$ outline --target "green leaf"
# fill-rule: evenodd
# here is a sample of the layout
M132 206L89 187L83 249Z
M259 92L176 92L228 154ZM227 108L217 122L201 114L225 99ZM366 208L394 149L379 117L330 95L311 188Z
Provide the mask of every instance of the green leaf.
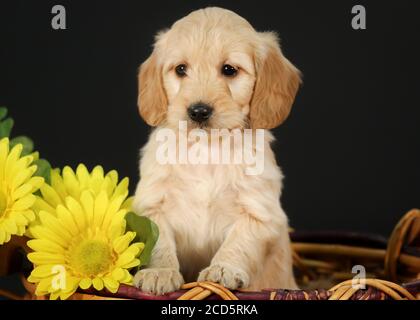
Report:
M11 148L18 144L22 144L23 145L22 156L28 155L28 154L32 153L33 149L34 149L34 145L33 141L29 138L25 136L20 136L13 138L10 142Z
M150 261L152 250L156 243L159 236L159 232L158 227L155 223L148 218L143 216L139 216L132 212L128 212L125 217L127 224L127 231L132 231L136 232L136 236L133 242L144 242L145 246L142 252L139 257L141 264L140 266L146 266Z
M46 183L50 184L51 170L51 166L49 162L47 160L43 159L39 159L35 161L34 160L33 164L37 165L37 170L34 175L37 176L43 177Z
M8 118L5 120L0 122L0 138L2 138L9 137L14 124L14 123L13 119L9 118Z
M7 115L7 114L8 111L6 107L0 107L0 120L3 120Z

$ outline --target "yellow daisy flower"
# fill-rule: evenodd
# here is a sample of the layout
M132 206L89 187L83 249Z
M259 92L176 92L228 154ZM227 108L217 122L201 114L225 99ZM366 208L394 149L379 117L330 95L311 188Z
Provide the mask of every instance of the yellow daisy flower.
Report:
M9 150L9 138L4 138L0 140L0 245L9 241L12 235L23 235L29 222L34 220L35 216L32 207L36 199L33 193L39 189L44 182L44 178L33 176L37 169L37 166L32 164L34 157L31 155L21 157L21 153L23 148L22 144L18 144Z
M128 191L129 179L125 178L118 182L118 175L117 171L113 170L105 174L102 166L96 166L90 173L84 164L79 164L75 172L67 165L60 173L60 169L51 169L50 184L45 183L40 189L41 196L37 196L33 208L35 215L35 220L31 222L30 227L26 232L26 236L33 238L31 231L32 227L39 224L39 212L42 210L55 214L55 208L59 205L64 205L67 197L70 196L79 201L82 192L87 190L97 197L101 191L105 191L111 201L120 196L127 197ZM122 207L129 210L131 209L132 201L133 197L129 197L123 202Z
M91 191L93 195L97 196L102 191L106 191L107 196L112 200L122 195L128 196L128 187L129 181L126 177L118 184L118 173L114 169L106 174L101 166L96 166L90 174L85 165L81 164L77 168L75 172L68 166L64 167L61 174L59 169L55 169L51 171L51 185L45 184L39 189L43 197L38 197L33 209L37 212L44 210L53 212L57 205L64 204L67 197L70 196L75 199L79 199L83 191L87 190ZM129 198L121 205L125 208L131 208L132 198Z
M50 299L66 299L74 293L78 288L87 289L92 286L97 290L107 289L114 294L121 283L132 284L132 276L128 270L141 264L137 257L145 247L143 243L130 244L135 237L135 232L125 232L125 216L128 210L122 206L128 192L126 188L117 194L108 192L109 190L105 188L97 194L92 190L81 191L78 199L72 196L67 196L64 200L64 204L57 199L58 205L52 210L43 210L39 211L40 224L31 227L31 234L35 239L28 241L28 246L35 251L28 254L28 259L34 264L34 268L28 280L37 284L36 295L50 295ZM77 190L73 189L74 195L79 194Z

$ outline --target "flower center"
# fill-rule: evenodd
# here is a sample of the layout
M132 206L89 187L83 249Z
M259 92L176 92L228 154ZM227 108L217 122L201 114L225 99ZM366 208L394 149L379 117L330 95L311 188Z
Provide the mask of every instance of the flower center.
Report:
M3 217L6 211L7 207L7 197L4 193L4 192L0 190L0 217Z
M96 240L88 239L89 240L84 240L76 246L70 253L70 264L75 272L82 274L85 276L95 276L106 271L110 268L113 263L113 254L112 250L108 244L100 240Z

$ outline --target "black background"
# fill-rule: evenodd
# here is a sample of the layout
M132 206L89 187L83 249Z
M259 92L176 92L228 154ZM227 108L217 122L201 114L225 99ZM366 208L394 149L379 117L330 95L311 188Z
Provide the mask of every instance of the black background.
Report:
M147 140L149 129L137 114L137 68L149 54L155 33L195 9L210 5L221 6L235 11L250 21L257 30L274 30L279 32L285 55L304 73L304 84L299 92L291 115L284 125L274 131L278 140L274 146L280 164L286 177L282 203L294 227L302 230L335 229L379 233L387 236L399 218L409 209L420 206L420 160L419 51L418 47L420 24L415 1L229 1L33 1L0 1L0 105L7 106L16 123L14 134L27 134L33 138L39 151L55 166L76 165L82 161L90 168L99 163L107 170L117 169L121 176L130 176L132 191L138 180L138 150ZM367 30L356 31L351 28L351 7L357 4L365 5L367 12ZM51 25L51 7L56 4L63 4L67 11L67 30L52 30Z

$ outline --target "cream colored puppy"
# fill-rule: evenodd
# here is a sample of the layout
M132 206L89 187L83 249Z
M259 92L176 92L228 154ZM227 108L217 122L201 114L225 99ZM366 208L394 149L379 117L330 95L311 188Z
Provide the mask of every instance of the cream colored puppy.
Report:
M258 290L269 287L295 288L287 218L279 202L282 186L282 175L269 144L274 139L269 131L283 122L289 113L300 83L299 71L282 55L276 35L270 32L256 32L247 21L229 10L213 7L195 11L178 21L168 30L157 35L153 53L141 66L139 76L139 111L144 120L155 128L142 152L140 167L141 178L135 194L134 211L148 217L159 225L160 236L154 249L150 265L136 274L134 284L144 291L160 294L176 290L186 281L214 281L232 289L243 288ZM245 174L247 164L160 164L156 158L159 146L157 135L160 129L172 129L178 134L179 121L187 121L189 128L211 129L264 129L264 170L258 175Z

